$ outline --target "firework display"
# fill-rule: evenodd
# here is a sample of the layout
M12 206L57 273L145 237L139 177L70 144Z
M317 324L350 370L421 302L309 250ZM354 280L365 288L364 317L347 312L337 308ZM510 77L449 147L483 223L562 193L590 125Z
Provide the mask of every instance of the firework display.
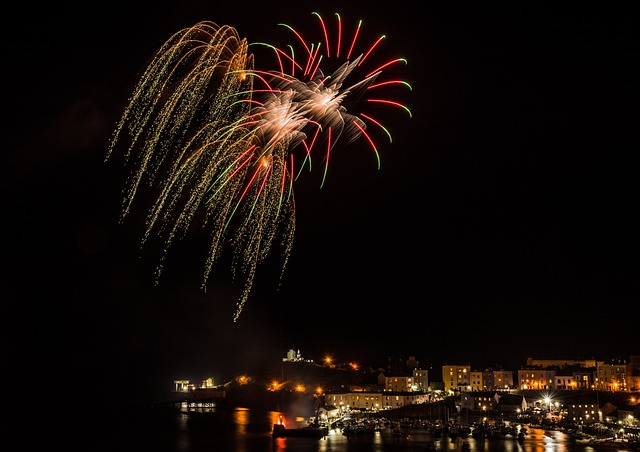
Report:
M107 154L109 160L121 146L127 166L133 166L124 191L122 218L126 217L143 189L153 193L142 240L144 245L153 233L163 241L163 250L156 269L157 284L172 243L184 237L191 226L204 227L210 236L202 283L203 290L226 246L232 249L232 273L243 280L243 289L235 307L234 322L238 319L248 298L259 266L276 246L281 249L283 273L290 257L296 224L295 215L294 183L304 167L311 171L312 163L319 160L322 173L321 187L325 184L331 155L336 144L346 145L364 137L380 168L376 137L380 135L391 142L391 134L377 115L386 108L403 110L409 118L412 114L406 106L394 100L400 89L412 89L406 81L383 78L389 68L407 63L402 57L371 64L385 37L368 42L360 36L362 20L350 32L343 31L342 19L336 13L330 27L318 13L312 13L320 24L320 41L308 41L292 27L282 24L293 36L293 43L284 49L262 42L249 44L234 28L204 21L175 33L160 47L142 73L114 131ZM263 70L258 68L257 51L262 51L277 69Z

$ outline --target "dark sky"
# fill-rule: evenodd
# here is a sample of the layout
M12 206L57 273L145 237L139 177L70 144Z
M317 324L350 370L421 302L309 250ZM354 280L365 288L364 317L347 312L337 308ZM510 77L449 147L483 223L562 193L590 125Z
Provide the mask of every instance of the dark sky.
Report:
M89 4L23 11L5 30L2 38L5 125L3 136L4 271L3 298L7 316L17 329L10 341L31 366L15 368L21 378L71 378L84 384L95 380L109 389L131 378L139 383L169 388L174 378L226 378L259 362L278 360L291 347L318 361L326 354L367 364L384 363L388 356L416 356L421 364L470 363L475 367L502 365L515 369L529 356L609 359L638 354L638 165L639 41L632 14L621 6L564 8L530 5L460 7L456 6L394 7L391 2L381 15L371 6L345 9L324 1L319 9L300 2L256 3L230 2L222 9L207 1L149 3L148 9ZM260 269L249 300L237 323L231 318L241 284L230 284L228 268L220 267L206 293L200 290L204 241L196 234L177 243L158 287L153 282L154 259L140 245L144 211L119 224L121 193L128 170L119 160L104 162L110 136L141 71L155 50L174 32L203 20L230 25L251 42L280 40L282 21L300 29L317 26L312 10L327 18L339 11L347 25L362 18L367 32L386 35L383 52L409 60L402 75L414 89L399 96L413 114L391 109L385 119L393 134L393 143L380 141L380 170L363 142L338 148L324 188L319 189L319 173L312 173L296 186L297 229L290 261L277 292L279 267L270 260Z

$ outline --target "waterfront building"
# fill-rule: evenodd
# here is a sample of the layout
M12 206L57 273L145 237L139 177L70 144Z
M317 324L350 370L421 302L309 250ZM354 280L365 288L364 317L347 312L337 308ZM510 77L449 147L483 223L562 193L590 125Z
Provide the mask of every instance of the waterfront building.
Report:
M584 371L579 371L573 372L574 382L574 388L566 388L569 389L586 390L591 388L593 385L593 373L586 370Z
M414 380L413 375L399 375L395 375L385 376L384 391L405 392L411 392L414 385Z
M429 388L428 371L424 369L415 368L413 371L413 376L414 386L412 387L412 391L417 392L428 392Z
M471 390L470 381L471 368L470 364L460 365L454 365L448 364L443 366L442 367L442 374L444 390L453 393Z
M499 398L495 391L468 391L460 393L460 408L463 410L478 411L489 412L493 411L497 405Z
M524 390L555 389L554 385L555 381L555 370L545 369L519 369L518 374L519 388Z
M584 395L577 397L573 397L566 405L566 415L568 420L577 424L590 424L600 422L602 413L601 412L598 403L597 396L589 394L590 395Z
M399 408L409 405L426 403L430 401L430 395L426 393L415 392L411 391L388 391L367 392L328 391L324 396L325 404L335 406L342 410L349 409L354 409L368 411L375 411Z
M640 403L636 403L634 404L626 404L616 407L616 417L615 421L620 425L626 428L640 429ZM636 433L640 434L640 430Z
M184 379L177 379L179 380L174 380L174 392L183 392L185 393L190 391L191 390L195 389L195 384L190 383L190 380Z
M527 400L527 397L523 394L514 394L501 392L497 394L498 398L497 410L503 413L508 413L513 414L526 412L529 408L533 408L534 404L533 399Z
M498 390L508 390L514 388L513 371L500 369L502 370L494 370L492 373L493 379L493 384L492 388Z
M554 384L554 389L575 389L576 385L576 382L574 378L573 374L565 375L560 375L556 374L554 378L555 379Z
M626 362L619 362L615 363L602 363L597 367L596 372L595 385L597 390L610 391L623 391L627 389L627 382L626 378L627 370L627 366Z
M527 357L527 367L537 367L544 368L555 367L559 368L570 367L596 368L597 364L596 360L592 358L590 359L577 360L573 359L540 359L531 357Z
M470 391L481 391L492 390L507 391L514 388L513 375L513 371L501 370L495 370L488 368L482 371L470 371Z
M471 371L469 375L470 385L470 391L482 391L487 390L490 383L492 377L492 373L487 370L483 371Z

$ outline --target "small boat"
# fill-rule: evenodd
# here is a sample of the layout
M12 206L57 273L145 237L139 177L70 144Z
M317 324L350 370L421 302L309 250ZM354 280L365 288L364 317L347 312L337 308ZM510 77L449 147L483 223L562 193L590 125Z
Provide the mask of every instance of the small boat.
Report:
M279 422L273 425L272 437L303 437L322 438L328 435L328 428L325 426L321 426L317 424L313 424L308 426L297 428L286 428L283 417L280 416Z
M613 438L606 438L602 439L595 439L588 444L595 449L606 449L625 450L625 445L620 441L616 440Z
M576 433L573 435L573 439L576 444L590 445L594 440L594 439L591 435L582 433Z
M297 428L286 428L284 424L273 424L272 437L302 437L321 438L328 435L328 428L324 427L316 426L309 426Z

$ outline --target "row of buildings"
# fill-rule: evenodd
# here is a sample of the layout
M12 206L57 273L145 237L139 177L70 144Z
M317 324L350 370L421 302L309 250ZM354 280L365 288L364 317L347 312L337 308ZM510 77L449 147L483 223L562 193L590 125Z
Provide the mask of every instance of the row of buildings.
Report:
M401 365L396 364L380 370L377 384L383 386L386 391L407 392L427 392L431 389L439 389L452 393L489 390L592 390L616 392L621 391L640 391L640 356L632 356L627 360L606 362L593 359L577 360L545 359L536 359L529 357L525 366L517 370L511 370L487 368L483 370L474 369L470 363L462 364L446 364L442 366L441 382L429 374L430 370L422 369L415 357L411 356ZM313 360L304 359L299 351L289 350L283 363L313 363ZM335 366L331 361L325 360L324 365ZM348 363L341 366L347 369L353 365Z
M434 369L423 369L413 355L401 363L370 371L365 379L360 378L359 385L365 390L374 389L389 392L428 393L434 390L442 390L449 394L459 394L465 392L494 390L498 391L525 390L592 390L610 392L631 392L640 391L640 354L618 362L597 361L593 359L580 360L536 359L529 357L525 366L517 370L487 368L480 370L473 368L471 364L446 364L441 367L441 375L433 375ZM301 385L309 387L323 383L318 381L317 373L303 372L295 372L302 369L319 368L347 371L338 377L339 386L353 385L354 381L350 376L356 373L362 375L363 371L352 363L340 364L327 360L318 364L312 360L303 358L300 351L289 350L282 363L287 365L287 371L282 369L282 376L289 374L284 380L313 380ZM212 378L206 378L198 387L187 380L174 380L174 391L182 392L198 388L212 388L216 386ZM236 376L239 383L248 376Z
M472 370L471 364L457 365L443 365L442 370L443 389L456 392L487 390L507 390L511 389L534 390L592 390L616 392L621 391L640 391L640 356L631 356L629 360L625 360L621 362L602 362L591 359L587 360L552 360L528 358L526 366L516 371L498 369Z

